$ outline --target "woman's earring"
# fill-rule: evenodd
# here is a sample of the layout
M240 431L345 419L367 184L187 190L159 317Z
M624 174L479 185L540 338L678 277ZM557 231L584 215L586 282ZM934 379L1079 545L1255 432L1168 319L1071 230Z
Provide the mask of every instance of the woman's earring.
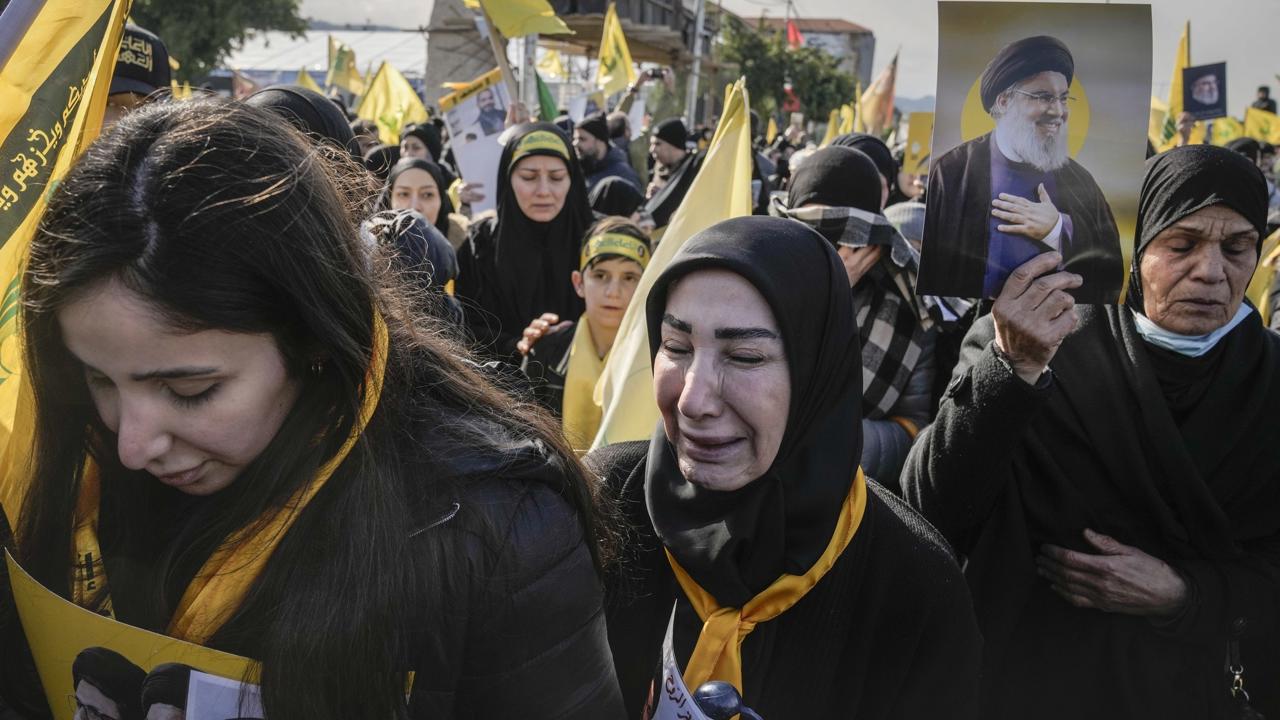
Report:
M313 375L318 376L322 374L324 370L324 360L321 358L315 358L310 367L311 372Z

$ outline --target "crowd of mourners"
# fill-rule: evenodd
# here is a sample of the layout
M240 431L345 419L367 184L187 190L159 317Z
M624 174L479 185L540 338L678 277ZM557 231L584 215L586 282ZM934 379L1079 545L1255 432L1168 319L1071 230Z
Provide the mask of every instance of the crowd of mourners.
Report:
M510 109L495 186L459 179L441 121L405 127L396 147L333 99L296 86L267 87L248 98L169 101L135 84L113 88L106 127L51 195L22 279L23 335L35 416L26 503L0 538L38 582L86 609L258 661L269 718L673 718L673 675L710 717L812 718L1280 718L1280 335L1245 295L1279 220L1273 147L1188 145L1149 157L1141 185L1127 291L1119 305L1076 304L1081 279L1049 251L1018 267L994 298L925 297L915 291L926 205L925 178L902 171L903 152L868 134L843 135L821 148L795 126L768 143L753 112L752 215L723 221L684 239L663 236L702 167L710 133L673 118L635 129L622 109L537 123ZM683 243L642 298L659 420L650 439L591 448L603 420L593 393L645 270L662 242ZM143 683L108 651L76 662L76 718L160 718L132 687ZM8 592L0 600L0 719L51 715ZM207 597L213 611L192 613L192 588L221 573L237 580ZM489 194L495 210L471 212Z

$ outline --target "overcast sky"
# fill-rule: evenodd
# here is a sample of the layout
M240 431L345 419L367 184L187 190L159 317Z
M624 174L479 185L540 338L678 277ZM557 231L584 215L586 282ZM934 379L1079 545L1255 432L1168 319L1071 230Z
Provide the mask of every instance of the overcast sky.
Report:
M1192 64L1228 62L1229 107L1233 115L1241 116L1259 84L1273 85L1273 96L1280 95L1280 83L1274 75L1280 72L1280 0L1152 0L1153 30L1153 93L1162 98L1167 94L1174 54L1183 23L1192 19ZM793 0L801 17L842 18L871 28L876 34L877 50L874 65L876 73L887 64L895 49L902 46L897 92L902 97L934 95L937 31L935 0ZM362 23L367 21L402 27L426 25L430 17L431 0L302 0L302 15L337 23ZM753 19L765 11L774 18L784 15L785 0L722 0L726 9Z

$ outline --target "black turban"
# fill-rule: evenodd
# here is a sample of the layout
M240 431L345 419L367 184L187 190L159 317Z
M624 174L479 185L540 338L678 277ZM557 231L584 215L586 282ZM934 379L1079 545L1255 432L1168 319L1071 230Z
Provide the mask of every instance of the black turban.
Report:
M874 163L881 176L885 178L888 188L894 188L897 181L899 166L888 146L880 139L871 134L863 133L850 133L839 136L833 140L832 145L847 147L860 151L868 156Z
M603 142L608 143L610 138L607 120L605 115L599 111L586 116L583 120L576 125L576 128L588 133L597 138Z
M983 72L980 87L981 98L984 110L990 111L1000 93L1022 80L1043 72L1053 71L1063 74L1069 85L1074 75L1074 61L1068 48L1056 38L1042 35L1021 39L1006 46L992 59Z
M688 138L688 132L682 119L678 118L670 118L657 124L652 133L660 139L682 150L686 149Z
M154 704L160 703L185 710L190 676L192 667L177 663L166 663L155 667L146 677L142 685L141 692L142 709L144 713Z
M118 706L121 720L141 720L142 714L139 707L142 686L146 673L139 667L115 651L101 647L91 647L83 650L75 658L72 665L73 688L83 681L87 681Z
M874 213L879 213L882 194L878 170L869 156L860 151L847 147L831 145L815 151L793 175L788 196L788 208L797 209L808 203L814 203L836 207L851 207Z
M421 124L411 124L402 131L401 138L405 136L412 136L420 140L427 148L433 162L438 163L442 162L443 146L440 131L434 124L428 123Z
M328 98L314 91L302 87L283 85L269 87L256 92L246 99L247 104L267 109L283 117L300 130L313 137L327 140L348 151L356 160L361 158L359 145L355 138L349 122L342 110Z
M1225 205L1243 216L1259 233L1259 253L1267 221L1268 197L1266 182L1260 170L1245 156L1224 148L1208 145L1188 145L1170 150L1148 160L1140 192L1129 291L1126 304L1141 311L1140 258L1146 246L1161 232L1183 218L1211 205Z

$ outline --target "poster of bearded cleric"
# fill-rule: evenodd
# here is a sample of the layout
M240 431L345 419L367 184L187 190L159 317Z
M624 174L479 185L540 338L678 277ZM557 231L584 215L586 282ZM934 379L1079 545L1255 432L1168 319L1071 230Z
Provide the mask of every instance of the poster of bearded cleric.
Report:
M939 68L926 219L918 286L920 294L969 298L997 297L1011 272L1040 253L1061 252L1064 269L1081 275L1084 283L1072 293L1080 303L1114 303L1118 300L1131 247L1144 160L1151 91L1151 18L1149 5L943 2L939 4Z

